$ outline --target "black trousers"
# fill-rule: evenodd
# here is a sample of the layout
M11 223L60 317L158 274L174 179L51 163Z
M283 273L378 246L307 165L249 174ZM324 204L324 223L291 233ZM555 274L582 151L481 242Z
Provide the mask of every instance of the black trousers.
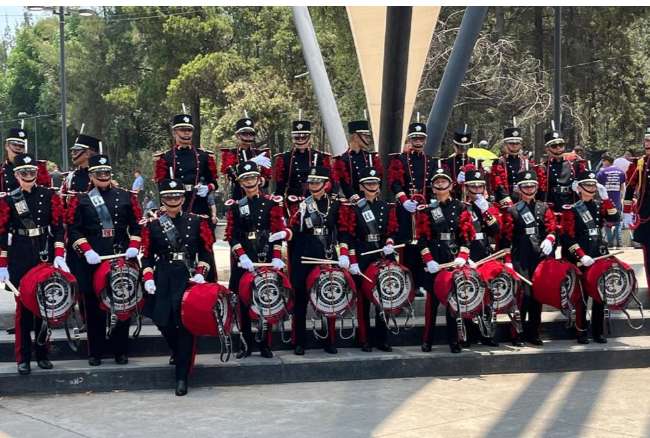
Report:
M17 363L30 362L32 354L32 343L31 332L34 331L36 339L34 347L36 360L48 359L48 346L44 343L46 334L43 334L42 345L39 345L38 336L43 325L43 320L39 317L37 317L22 304L19 301L16 306L15 323L15 354Z
M84 293L84 305L86 313L86 321L88 345L88 356L101 358L108 349L115 356L128 354L128 338L129 334L130 320L122 321L118 321L112 329L107 340L107 322L108 314L100 308L99 300L96 294L92 290Z
M175 370L176 380L187 380L192 364L194 353L194 344L195 340L193 335L181 324L177 326L159 326L158 328L168 344L176 361Z
M433 287L435 276L429 273L425 273L427 280L425 283L427 292L425 304L425 325L422 343L433 344L434 333L436 322L436 318L440 302L433 291ZM448 305L446 311L446 338L449 345L456 344L458 341L456 325L456 320L452 315Z
M539 337L539 330L541 323L542 304L533 298L529 285L522 285L526 289L522 295L522 300L520 310L521 320L523 324L523 334L526 339L533 339Z
M294 305L292 323L292 335L294 346L305 346L306 320L308 301L308 295L304 286L300 287L296 287L294 283Z
M604 304L592 300L591 313L591 321L590 321L592 336L595 337L603 335L604 331ZM585 335L588 328L586 318L586 306L584 303L588 301L589 296L583 292L583 301L576 306L576 328L581 330L577 330L577 334L580 335L582 330L584 330Z

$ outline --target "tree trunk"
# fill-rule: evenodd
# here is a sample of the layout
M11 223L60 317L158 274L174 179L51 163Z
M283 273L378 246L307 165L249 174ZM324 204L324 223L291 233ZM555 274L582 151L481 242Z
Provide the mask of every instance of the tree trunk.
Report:
M196 93L193 97L191 107L191 113L193 117L194 130L193 133L193 144L198 147L201 145L201 123L200 96Z
M495 13L496 17L494 41L497 41L503 36L505 27L504 8L502 7L495 7Z
M534 56L539 60L539 66L537 74L537 80L540 84L544 80L543 76L544 62L544 37L543 14L543 7L533 7L534 12L535 44ZM543 137L544 127L544 123L543 122L536 124L535 131L534 157L538 160L540 160L544 153Z

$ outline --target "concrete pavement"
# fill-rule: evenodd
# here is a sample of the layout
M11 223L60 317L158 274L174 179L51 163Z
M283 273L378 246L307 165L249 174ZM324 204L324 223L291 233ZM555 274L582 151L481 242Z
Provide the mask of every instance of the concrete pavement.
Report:
M77 437L263 437L413 437L602 437L650 437L650 392L638 389L650 386L650 369L522 374L440 378L423 378L207 388L191 389L188 397L178 398L169 390L81 394L45 397L0 398L0 437L46 437L50 438Z

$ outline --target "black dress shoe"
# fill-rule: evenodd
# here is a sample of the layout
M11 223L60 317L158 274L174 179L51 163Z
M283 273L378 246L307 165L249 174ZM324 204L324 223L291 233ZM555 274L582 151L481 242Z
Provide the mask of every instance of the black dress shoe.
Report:
M594 336L594 341L597 343L603 344L607 343L607 338L606 338L602 335L597 335L599 336Z
M365 352L372 352L372 346L367 342L362 345L361 350Z
M543 346L543 342L541 338L539 337L533 337L528 339L528 343L529 343L532 345L539 346Z
M430 343L426 343L426 342L422 344L421 347L422 352L431 352L432 348L432 346Z
M458 343L454 343L449 345L450 349L451 352L457 354L455 353L459 353L462 351L461 347Z
M338 350L337 349L334 345L328 344L327 343L324 347L324 351L330 354L337 354Z
M37 363L38 367L42 369L48 370L53 368L53 364L47 359L41 359L43 360L38 360Z
M384 343L380 343L377 347L378 350L386 352L392 352L392 346L385 342Z
M525 345L525 343L519 338L514 338L511 342L513 346L520 347L526 346Z
M481 344L485 346L498 347L499 345L499 343L493 339L491 338L484 338L482 339L481 340Z
M128 358L126 354L123 354L115 356L115 362L120 365L124 365L128 364Z
M102 361L101 358L97 357L90 357L88 360L88 364L91 366L97 366L101 365Z
M301 356L305 354L305 350L303 346L301 345L296 345L294 349L294 354L297 355Z
M249 349L239 351L236 356L236 359L240 359L245 358L251 356L252 352L249 347ZM175 363L175 360L174 361Z
M187 382L184 380L177 380L176 384L175 395L178 396L184 396L186 395L188 391L187 386Z
M471 342L468 340L461 342L460 344L462 348L469 348L471 346Z
M577 342L580 344L589 344L590 341L589 340L587 335L586 334L584 335L579 335L577 338Z
M17 367L18 373L21 375L26 375L30 374L31 371L30 364L29 362L22 362L17 365Z
M15 327L11 327L13 328L9 328L6 330L7 334L13 335L14 333L15 335Z
M170 366L171 365L176 365L176 360L175 355L171 355L168 362Z
M267 358L271 358L273 357L273 353L269 346L262 344L260 347L260 353L261 357Z

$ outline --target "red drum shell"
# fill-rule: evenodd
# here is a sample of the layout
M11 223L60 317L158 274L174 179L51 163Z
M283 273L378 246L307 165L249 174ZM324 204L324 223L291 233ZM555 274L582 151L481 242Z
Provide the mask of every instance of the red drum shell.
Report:
M356 289L356 285L352 276L349 271L333 265L324 265L322 266L315 266L310 272L306 281L306 286L310 301L315 311L320 315L327 317L335 317L342 314L347 310L353 307L357 293ZM319 302L316 291L311 290L316 287L316 283L322 276L326 277L331 273L336 273L339 279L341 274L345 284L340 287L333 286L338 290L338 295L334 298L335 302L334 307L328 307L326 304ZM344 286L348 288L352 291L352 296L346 301L347 295L344 290Z
M289 295L285 306L278 308L273 312L264 316L268 323L273 324L281 320L287 314L293 310L293 290L288 276L282 271L276 270L270 267L261 267L252 272L247 272L242 275L239 284L239 298L243 304L250 308L249 314L252 320L258 320L261 316L258 309L253 308L253 288L257 277L260 276L275 274L279 280L280 286L288 290Z
M222 312L226 315L223 323L225 335L229 335L232 329L233 313L230 303L230 290L217 283L203 283L199 284L191 283L193 285L188 288L183 296L181 307L181 317L184 327L191 333L196 336L219 336L218 326L214 311L218 301L221 301Z
M472 318L480 312L483 305L488 305L491 298L486 284L482 276L475 270L466 265L464 267L451 270L443 270L438 273L434 281L434 292L441 303L446 306L451 306L452 314L457 311L449 301L450 295L455 287L454 280L454 275L463 275L468 280L475 284L475 286L484 288L483 297L479 300L475 300L469 305L462 305L461 318Z
M562 310L561 288L568 275L576 274L575 283L573 289L569 295L569 300L574 307L581 299L581 293L578 287L580 272L575 265L565 260L550 258L546 258L537 266L532 279L533 284L532 289L533 297L539 302L556 308Z
M601 277L611 268L615 268L620 267L627 275L627 279L629 282L629 286L622 295L617 296L616 303L610 303L609 309L614 310L624 310L636 287L636 278L633 269L627 264L614 257L607 258L598 260L583 273L583 285L587 294L591 296L597 303L602 303L602 296L598 289L598 284Z
M19 299L23 305L35 315L39 315L48 321L49 325L58 325L64 322L72 310L76 301L77 287L77 281L73 274L54 268L51 264L45 263L40 263L28 271L21 279L19 286L20 295ZM72 296L60 297L65 300L55 304L61 309L56 317L41 314L39 307L37 294L38 286L49 279L55 273L57 273L70 283L72 288Z
M370 264L364 273L372 281L363 281L361 289L363 296L377 306L382 307L384 311L395 314L400 312L402 308L412 303L415 297L415 287L410 270L404 266L392 260L384 259L380 259ZM406 282L410 281L410 287L405 297L403 293L397 303L391 306L391 301L386 301L382 302L377 289L377 283L381 270L388 268L399 268L404 274L407 279Z
M495 295L492 282L505 272L505 273L513 278L514 282L514 290L511 297L503 297L500 301L494 300L493 304L498 315L499 314L509 312L511 307L517 303L517 299L519 295L519 290L520 282L514 270L508 267L502 262L498 260L492 260L480 265L477 270L483 278L491 291L493 299ZM505 305L499 305L499 301L509 303Z
M107 301L107 290L109 287L109 280L113 264L116 263L120 266L130 266L135 278L135 272L139 272L139 267L135 261L131 260L127 260L123 257L115 259L103 261L98 267L93 275L93 288L100 304L100 308L104 311L111 312L110 305ZM129 307L124 311L116 311L115 314L119 320L128 320L137 310L141 310L144 305L144 296L139 289L139 283L136 279L134 282L134 293L140 295L135 305Z

